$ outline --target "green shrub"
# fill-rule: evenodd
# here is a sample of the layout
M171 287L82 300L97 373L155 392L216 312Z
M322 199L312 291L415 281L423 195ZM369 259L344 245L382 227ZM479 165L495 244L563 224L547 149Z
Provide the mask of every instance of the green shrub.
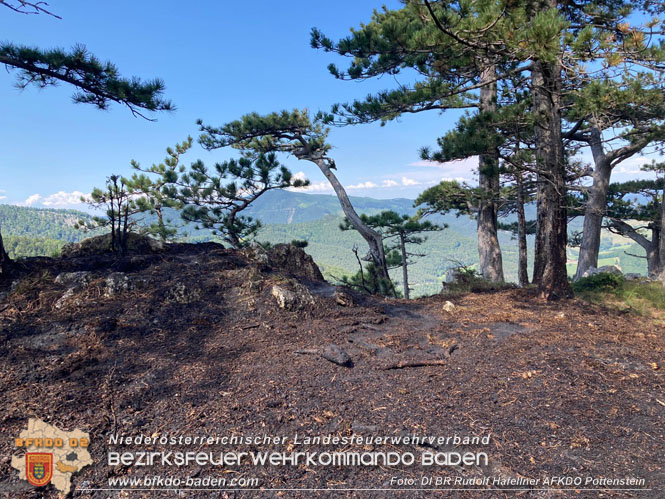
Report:
M577 293L586 291L603 290L615 290L621 288L625 282L625 279L623 275L610 273L600 273L590 276L581 278L572 284L573 291Z

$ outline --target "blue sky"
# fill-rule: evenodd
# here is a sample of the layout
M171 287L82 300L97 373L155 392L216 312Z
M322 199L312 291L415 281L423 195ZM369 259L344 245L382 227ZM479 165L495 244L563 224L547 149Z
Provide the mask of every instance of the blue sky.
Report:
M218 2L201 0L194 2L156 1L76 2L72 0L51 0L50 7L62 20L46 16L24 16L0 7L0 31L5 41L42 47L68 47L81 42L97 57L114 61L124 76L161 77L167 85L166 95L178 107L174 113L156 115L157 123L133 117L128 110L115 104L109 112L70 102L73 89L63 84L56 88L16 90L12 72L0 71L0 130L3 148L0 157L0 202L45 207L77 207L78 196L102 184L110 173L129 174L132 158L146 165L163 160L165 147L197 134L196 118L217 126L252 111L261 113L290 108L327 109L335 102L347 101L396 84L393 79L359 82L336 81L325 69L330 62L345 64L341 58L310 48L309 31L314 26L335 39L345 35L349 29L369 20L373 9L382 5L370 0L337 0L333 2L291 1ZM432 165L419 161L418 148L431 144L455 124L460 112L430 112L407 116L382 128L377 124L333 129L329 136L340 179L352 195L413 198L426 187L445 178L473 178L474 159L443 165ZM287 166L310 179L313 192L331 192L315 165L288 159ZM233 155L227 151L205 152L198 145L183 159L188 162L200 158L210 164ZM386 1L387 7L399 7L397 0ZM397 80L406 84L406 76Z

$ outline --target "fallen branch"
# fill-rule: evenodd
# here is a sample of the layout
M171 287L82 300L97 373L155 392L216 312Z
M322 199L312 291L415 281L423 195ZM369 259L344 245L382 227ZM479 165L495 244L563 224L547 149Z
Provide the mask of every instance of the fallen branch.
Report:
M381 370L395 370L400 369L417 367L436 366L446 365L448 363L444 360L426 360L424 361L408 361L400 362L386 366L381 368Z

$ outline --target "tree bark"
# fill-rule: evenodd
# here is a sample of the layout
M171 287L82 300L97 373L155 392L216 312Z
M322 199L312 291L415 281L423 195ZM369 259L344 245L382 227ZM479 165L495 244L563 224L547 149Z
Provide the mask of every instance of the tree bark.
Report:
M494 282L504 282L501 250L498 238L497 217L498 213L496 201L499 196L500 187L498 154L497 150L489 150L479 156L479 187L484 192L479 204L477 219L477 230L479 261L480 271L484 279ZM497 85L495 81L480 88L480 112L496 112L497 90ZM481 81L493 81L496 77L496 69L493 64L482 70Z
M407 265L408 267L407 259L407 255L405 243L405 235L401 233L399 234L402 260L403 285L404 289L404 295L406 300L410 299L409 290L408 274Z
M517 211L518 233L518 282L520 287L525 287L529 285L528 270L527 235L526 218L524 205L525 201L523 178L522 172L517 172Z
M612 169L603 149L601 133L599 129L595 127L591 131L591 137L590 144L595 163L592 185L589 192L589 197L585 207L582 241L580 249L575 279L580 279L590 267L597 267L601 239L602 223L607 204L607 195L609 188Z
M1 231L0 232L0 279L5 276L9 271L11 261L4 248L4 246Z
M534 96L534 108L536 119L536 158L539 168L545 172L541 177L538 220L538 240L541 246L540 265L542 269L540 276L534 275L534 280L538 279L538 285L541 295L548 300L572 297L572 291L568 282L566 262L567 234L566 168L562 136L561 101L562 84L560 63L536 61L532 73L532 89Z
M368 244L371 257L380 278L385 279L390 283L390 278L387 266L383 245L383 239L380 233L372 229L363 222L353 207L344 188L332 171L324 159L315 159L314 161L331 184L339 200L343 211L353 227L358 231Z

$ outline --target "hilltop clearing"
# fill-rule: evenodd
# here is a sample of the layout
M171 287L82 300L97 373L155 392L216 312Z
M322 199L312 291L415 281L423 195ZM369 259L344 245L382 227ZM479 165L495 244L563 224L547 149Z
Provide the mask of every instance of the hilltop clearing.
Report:
M107 452L146 449L108 445L110 435L271 435L287 437L287 444L241 444L229 446L168 447L164 450L245 451L362 451L367 445L293 445L292 436L469 436L490 436L490 444L462 448L489 454L489 466L409 466L396 473L402 477L441 476L542 478L546 476L641 477L652 487L665 482L662 457L665 439L665 330L647 319L574 300L545 304L523 289L459 296L448 303L441 295L409 301L365 297L328 285L303 250L281 244L266 253L256 247L236 252L208 242L200 245L177 244L119 258L102 255L26 259L11 289L0 290L0 425L5 436L18 435L29 418L40 418L65 430L80 429L91 434L90 454L95 463L74 476L73 487L107 488L109 478L160 475L259 478L259 488L387 488L396 471L388 467L278 466L171 467L107 466ZM39 497L10 466L13 440L7 437L0 442L0 491L14 497ZM402 452L449 452L454 446L399 444L369 448ZM74 496L108 497L108 492L74 492ZM49 485L43 493L56 498L58 492ZM627 492L605 492L606 496L626 497ZM210 498L209 491L188 494Z

